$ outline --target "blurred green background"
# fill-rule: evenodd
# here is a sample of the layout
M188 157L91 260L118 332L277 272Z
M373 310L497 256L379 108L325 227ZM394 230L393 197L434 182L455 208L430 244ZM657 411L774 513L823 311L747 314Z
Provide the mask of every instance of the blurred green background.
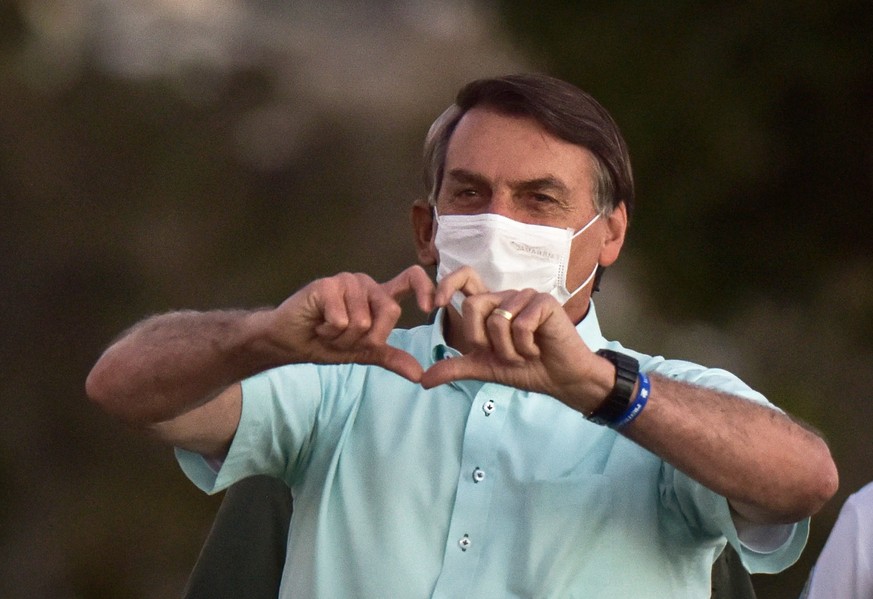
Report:
M2 424L0 439L0 597L159 598L179 596L221 498L200 495L178 470L170 451L125 430L84 401L83 383L90 366L116 334L148 314L183 308L251 307L278 303L306 281L342 270L363 270L383 280L413 262L408 205L420 194L420 144L427 127L463 82L476 77L525 70L548 71L591 91L613 114L630 142L639 202L623 258L607 273L598 302L606 335L645 351L728 368L827 435L841 471L840 493L813 522L811 541L802 560L782 575L754 577L760 599L796 597L845 497L873 478L873 235L873 9L868 1L744 2L637 1L541 2L294 2L271 0L8 0L0 3L0 337Z

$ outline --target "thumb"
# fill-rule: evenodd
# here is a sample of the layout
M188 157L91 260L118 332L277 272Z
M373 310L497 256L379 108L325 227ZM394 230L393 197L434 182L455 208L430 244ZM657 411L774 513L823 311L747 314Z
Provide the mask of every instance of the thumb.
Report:
M421 380L423 369L419 362L410 353L385 344L385 346L380 347L371 363L382 367L412 382L417 383Z
M467 356L462 356L454 358L439 360L422 373L420 380L421 385L426 389L430 389L443 384L457 380L468 379L487 380L483 367L479 364Z

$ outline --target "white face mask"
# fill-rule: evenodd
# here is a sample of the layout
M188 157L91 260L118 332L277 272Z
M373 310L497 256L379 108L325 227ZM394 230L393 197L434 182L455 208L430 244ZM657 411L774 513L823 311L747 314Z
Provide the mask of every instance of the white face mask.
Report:
M438 225L434 242L439 255L437 281L465 265L473 268L490 291L518 290L528 288L552 295L563 305L592 281L597 271L597 264L583 283L572 292L567 289L566 280L572 240L590 227L601 215L596 215L578 231L548 226L522 223L500 215L489 213L466 215L438 215L434 210ZM458 292L451 301L459 311L464 296Z

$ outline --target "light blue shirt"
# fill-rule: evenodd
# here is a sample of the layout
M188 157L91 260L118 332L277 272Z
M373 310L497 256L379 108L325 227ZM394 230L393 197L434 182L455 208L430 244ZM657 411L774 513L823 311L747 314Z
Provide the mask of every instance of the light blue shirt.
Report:
M381 368L358 365L305 365L282 366L244 381L241 423L226 459L217 473L198 455L176 450L182 469L202 489L212 494L249 475L268 474L285 480L293 491L294 507L280 597L328 598L587 598L709 598L711 565L728 541L735 547L751 572L778 572L797 560L808 535L808 520L793 526L787 539L773 551L756 552L739 541L726 501L613 430L592 423L554 398L490 383L463 381L427 390ZM730 373L684 362L643 355L602 338L593 305L577 329L592 351L605 347L634 355L645 370L760 401L767 401ZM440 313L434 325L394 331L388 342L414 355L426 368L437 360L458 354L444 343Z

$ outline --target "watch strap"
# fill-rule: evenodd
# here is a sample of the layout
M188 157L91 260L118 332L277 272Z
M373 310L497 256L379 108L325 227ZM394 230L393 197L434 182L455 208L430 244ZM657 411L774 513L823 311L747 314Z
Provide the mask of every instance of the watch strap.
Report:
M616 372L614 386L605 400L587 417L590 421L603 425L614 425L626 413L633 397L633 392L639 373L639 362L634 358L625 354L606 349L600 349L596 354L607 359L614 365Z

